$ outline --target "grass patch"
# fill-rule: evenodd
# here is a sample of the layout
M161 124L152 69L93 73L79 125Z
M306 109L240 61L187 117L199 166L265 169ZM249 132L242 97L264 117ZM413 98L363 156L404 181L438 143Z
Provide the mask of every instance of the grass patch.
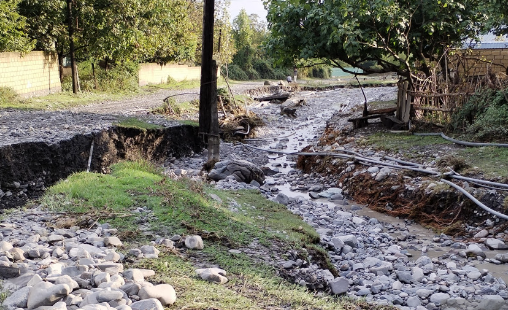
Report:
M148 130L161 129L164 127L156 124L146 122L146 121L135 118L130 117L119 121L120 122L113 124L116 126L124 128L131 128L140 130L144 131Z
M415 147L422 147L432 145L438 145L453 144L450 142L445 140L440 137L436 136L419 136L408 134L399 134L384 132L373 134L367 137L363 140L358 143L366 146L372 146L378 150L393 151L395 152L400 151L406 151L410 150Z
M181 90L199 88L200 86L200 81L198 80L190 80L176 81L172 79L168 79L168 83L160 84L150 84L144 87L144 89L156 89L177 90Z
M243 191L233 192L219 191L208 187L202 183L185 179L177 181L167 179L149 164L142 162L123 162L112 166L112 172L108 175L84 172L75 174L53 186L44 199L46 205L55 209L81 213L91 212L99 214L104 211L102 217L117 227L132 227L134 223L134 216L117 217L118 214L126 215L138 207L146 207L152 211L157 220L152 222L152 227L155 231L181 234L194 233L204 234L215 240L220 240L232 246L248 245L255 237L265 244L270 244L275 240L286 243L289 247L318 242L319 237L312 227L306 224L297 216L291 213L282 205L265 199L255 191ZM210 192L216 195L224 202L219 203L209 197Z
M72 92L62 92L45 96L29 98L25 99L17 98L9 100L0 101L0 108L9 108L29 110L56 110L68 108L106 101L119 100L129 98L140 94L141 93L129 92L117 92L113 93L99 92L82 92L74 95Z
M213 285L199 279L195 273L195 268L190 262L182 260L173 255L165 255L157 260L145 260L130 267L153 269L156 273L153 282L168 283L174 286L177 294L177 301L171 308L186 309L278 309L318 309L329 310L370 309L374 310L395 309L391 307L378 307L370 305L363 301L353 301L349 299L316 294L308 291L304 288L287 282L279 278L270 270L259 271L261 267L239 262L240 266L233 272L227 269L229 282L223 285ZM236 256L229 259L236 261L242 261L240 257Z
M179 120L179 122L183 125L187 125L197 127L199 127L199 122L195 120Z
M211 188L205 184L186 179L176 181L164 177L159 170L147 162L120 162L112 166L110 176L94 173L77 173L49 189L41 201L43 205L54 210L66 211L73 220L87 214L101 222L108 222L119 230L121 236L138 237L142 235L137 228L141 214L131 212L140 207L151 210L148 219L154 232L162 236L199 233L205 241L205 249L201 251L188 251L187 256L196 256L199 260L220 266L228 272L229 282L224 285L210 284L198 278L195 273L196 267L188 260L163 249L159 259L141 260L130 264L127 268L148 268L156 271L156 277L150 280L155 283L168 283L174 286L178 297L175 307L182 309L269 309L279 308L304 309L392 309L372 306L360 301L353 301L310 292L303 287L292 284L278 276L274 266L252 258L244 254L229 253L228 249L249 245L255 240L269 249L267 255L279 255L288 249L300 249L305 245L311 245L317 250L319 237L315 230L289 211L285 206L266 200L257 191L222 191Z
M195 114L199 112L199 100L195 100L183 102L178 103L173 96L170 98L166 98L161 106L156 108L152 110L152 113L166 115L170 117L177 117L185 115Z
M462 157L470 167L478 167L479 170L482 171L487 178L508 178L508 148L494 147L472 147L468 148L465 148L458 151L458 155Z

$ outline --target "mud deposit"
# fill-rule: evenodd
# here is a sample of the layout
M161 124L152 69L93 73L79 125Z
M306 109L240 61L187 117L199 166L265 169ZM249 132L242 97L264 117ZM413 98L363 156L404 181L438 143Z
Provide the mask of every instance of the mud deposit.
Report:
M122 160L134 160L142 158L155 162L159 162L168 158L177 158L190 155L201 150L203 145L198 137L198 128L190 125L182 125L155 130L142 130L129 128L113 127L95 134L76 135L69 139L50 144L42 142L29 142L10 145L0 148L0 209L10 208L23 205L27 200L41 195L47 187L68 176L73 173L87 170L91 152L90 171L107 172L110 165Z

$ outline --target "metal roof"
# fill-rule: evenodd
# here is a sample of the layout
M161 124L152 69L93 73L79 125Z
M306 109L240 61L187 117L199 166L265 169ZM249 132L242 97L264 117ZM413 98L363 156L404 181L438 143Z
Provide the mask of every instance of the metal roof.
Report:
M472 43L465 43L463 46L464 49L470 48L473 49L508 49L508 42L476 42Z

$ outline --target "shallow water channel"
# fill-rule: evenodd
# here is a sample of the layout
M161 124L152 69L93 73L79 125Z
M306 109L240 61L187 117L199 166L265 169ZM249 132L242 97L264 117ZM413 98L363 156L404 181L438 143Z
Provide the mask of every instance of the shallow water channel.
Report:
M291 170L295 168L295 162L296 156L271 153L268 155L270 168L280 171L276 175L267 177L266 182L270 186L278 188L279 192L291 198L301 197L325 205L333 207L339 206L345 211L351 212L358 216L364 216L377 219L385 224L390 224L394 227L407 228L410 234L417 238L410 243L419 245L422 250L407 248L411 260L417 260L423 253L431 258L437 258L451 251L457 251L450 247L442 246L438 243L434 243L432 239L438 236L435 232L420 225L412 223L374 211L365 206L357 204L353 201L349 201L346 205L336 203L327 199L311 199L307 191L293 191L286 177ZM297 152L309 145L313 145L322 133L325 127L326 120L330 118L334 112L349 109L353 106L364 102L359 91L351 94L341 102L337 102L338 92L342 98L344 90L337 90L317 93L311 92L305 92L301 94L308 102L319 105L319 113L306 115L306 120L299 122L295 121L290 124L282 124L277 128L280 129L278 138L274 138L259 147L275 151ZM487 262L482 262L474 260L474 266L480 270L487 269L495 277L501 278L508 284L507 265L497 265ZM382 99L386 94L366 93L369 101ZM495 251L485 250L486 258L493 258L496 254L508 252L508 251ZM395 232L394 239L399 236Z

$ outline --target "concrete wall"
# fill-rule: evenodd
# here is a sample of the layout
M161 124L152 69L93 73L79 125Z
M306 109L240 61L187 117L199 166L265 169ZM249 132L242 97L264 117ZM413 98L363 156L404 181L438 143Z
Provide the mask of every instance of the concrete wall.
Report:
M14 52L4 53L0 53L0 87L9 87L15 90L22 97L38 96L61 91L61 85L59 77L58 62L57 54L53 54L38 51L31 52L22 57L20 53Z
M503 73L508 74L508 49L504 48L494 49L473 49L468 57L467 62L465 66L467 68L471 68L468 73L468 76L472 76L485 75L489 70L494 73Z
M177 81L190 80L200 80L201 76L201 71L200 67L190 67L186 65L167 64L163 66L153 63L140 64L139 77L139 85L144 86L148 84L159 84L166 83L168 79L168 76Z

